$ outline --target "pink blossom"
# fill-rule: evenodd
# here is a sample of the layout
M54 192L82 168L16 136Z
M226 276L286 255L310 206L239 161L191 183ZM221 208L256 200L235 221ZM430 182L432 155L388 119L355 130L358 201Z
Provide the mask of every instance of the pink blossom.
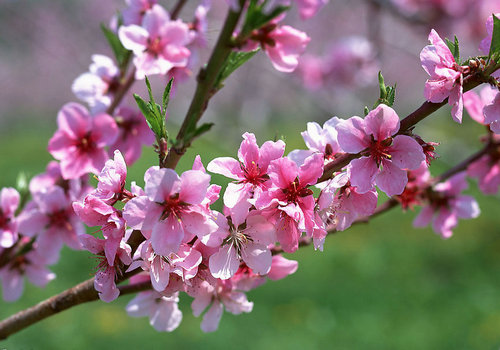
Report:
M468 70L468 66L459 66L455 60L449 48L434 29L429 33L429 40L432 44L427 46L421 51L420 56L421 63L423 68L431 76L426 82L424 93L427 100L434 103L439 103L448 98L448 102L452 107L452 116L455 121L461 123L463 108L463 74Z
M327 3L328 3L328 0L296 0L297 5L298 5L300 17L304 20L309 19L315 16L322 7Z
M294 252L298 247L298 241L302 231L306 231L308 236L313 236L316 229L320 228L324 224L321 222L316 222L317 218L314 211L315 207L315 201L312 190L307 186L314 185L323 172L323 155L316 153L307 158L303 164L299 167L291 160L287 158L283 158L277 159L271 162L268 173L271 181L271 187L258 198L255 205L258 209L265 210L273 221L276 227L277 233L277 239L285 252Z
M491 103L484 106L483 110L484 116L484 120L485 124L489 124L491 131L496 134L500 134L500 92L497 91L496 95Z
M18 300L22 295L24 288L24 276L26 276L30 282L40 287L44 287L49 281L53 280L56 276L46 268L47 261L39 253L36 244L33 249L24 255L20 255L10 260L8 264L0 269L0 278L3 291L3 299L8 302L12 302ZM26 243L30 240L26 240Z
M191 305L195 317L200 316L206 308L208 308L203 317L201 328L203 332L212 332L217 330L224 308L229 312L236 315L244 312L248 313L252 311L253 307L253 303L248 301L245 294L235 290L231 280L215 280L210 283L206 280L196 279L192 286L188 287L187 292L189 295L195 298Z
M130 266L130 271L137 265L142 267L145 271L149 271L150 278L154 289L159 292L164 291L169 284L170 274L175 274L179 276L184 283L189 283L188 280L194 278L198 272L198 268L202 260L202 256L200 252L186 244L181 244L180 248L176 253L172 253L167 256L156 255L152 247L150 241L145 241L141 246L139 251L141 260L137 260Z
M127 7L122 11L122 15L123 23L126 26L133 24L140 25L145 14L148 11L159 1L155 0L126 0Z
M114 155L114 159L106 161L105 165L98 177L98 183L97 188L92 195L100 199L107 204L112 205L117 201L122 199L124 195L127 196L124 192L127 173L125 161L119 150L115 150Z
M481 124L486 124L484 120L484 115L483 110L485 105L488 105L492 103L497 92L498 91L489 86L484 86L481 91L479 95L473 91L469 91L464 94L464 106L472 119Z
M206 38L208 24L207 21L207 16L211 6L211 0L203 0L200 5L197 6L195 10L195 15L192 23L190 27L192 33L194 34L194 38L192 39L192 43L200 47L207 47L207 36Z
M17 222L15 215L16 211L18 208L20 200L20 196L16 189L8 187L6 188L2 188L0 192L0 247L9 248L13 246L18 241Z
M100 226L105 240L103 244L105 255L108 260L108 264L112 266L118 249L124 236L126 231L125 222L121 215L121 212L91 194L87 196L83 202L73 202L73 208L78 217L89 226Z
M103 147L112 144L117 136L118 132L116 124L112 118L106 114L100 114L92 118L86 109L81 105L74 103L68 103L58 112L58 129L49 142L48 150L54 158L60 161L61 169L61 173L64 179L75 179L90 172L95 174L99 173L108 157Z
M289 153L288 158L292 159L299 165L303 163L306 158L314 153L322 153L325 161L332 160L336 154L342 152L337 140L337 132L336 127L342 120L336 117L333 117L325 122L322 128L317 122L307 122L307 130L301 133L306 145L310 150L295 150Z
M377 73L380 69L376 56L376 50L373 44L366 38L359 36L349 36L337 42L321 57L311 56L304 56L299 63L299 72L307 88L313 90L317 90L326 85L329 87L345 89L347 87L364 87L374 82Z
M30 206L27 205L25 209L19 216L19 232L29 237L36 237L36 242L39 249L39 254L46 258L49 263L53 263L58 260L60 251L64 243L74 250L82 248L77 237L85 232L83 225L71 207L71 201L66 197L62 188L55 186L46 190L38 192L33 196L34 203Z
M218 251L210 257L209 264L210 271L215 278L226 279L231 278L239 268L241 260L253 270L256 274L263 275L267 274L271 268L272 258L271 252L268 246L276 241L274 225L269 222L266 218L258 213L253 212L244 220L232 220L230 216L226 219L222 214L218 218L217 223L220 229L211 235L217 235L221 238L222 242Z
M252 50L256 48L258 42L270 59L275 69L282 72L293 72L299 64L299 57L304 52L306 47L310 40L306 33L296 29L287 25L279 26L275 23L271 23L252 34L250 38L254 43L248 43L246 49Z
M486 22L486 27L487 35L481 42L479 46L479 50L485 55L489 55L492 38L493 32L493 28L494 24L493 15L492 15L490 16L489 16ZM495 17L500 18L500 12L498 13L494 13Z
M32 178L29 184L30 193L33 195L38 192L42 191L54 186L58 186L62 188L67 196L72 200L76 201L81 199L93 189L88 183L87 176L83 175L82 177L68 180L66 180L62 177L60 164L56 161L52 161L47 165L45 173L39 174Z
M402 193L408 180L406 171L418 168L425 157L421 146L412 137L404 135L396 135L400 128L399 118L393 109L385 105L381 104L363 119L355 116L338 125L338 141L342 149L346 152L355 154L361 151L363 156L350 162L349 168L351 185L357 187L357 193L366 193L372 189L374 183L389 196Z
M458 218L469 219L478 217L480 213L479 206L473 197L461 194L468 186L465 171L455 175L445 182L437 184L427 197L429 204L423 208L412 224L416 227L426 227L432 220L432 226L433 230L444 238L448 238L452 236L452 231L458 223Z
M469 165L467 169L467 174L471 177L477 178L479 182L478 181L479 189L485 194L490 195L495 194L498 192L500 184L500 160L498 154L498 150L495 149L490 153L483 156L481 158Z
M110 302L114 300L119 296L120 292L116 285L116 279L119 273L121 273L124 265L130 265L132 261L131 256L131 247L125 243L125 240L121 240L115 256L111 263L109 261L105 253L107 240L98 239L87 234L80 236L83 247L92 253L98 255L100 261L97 267L97 272L94 281L94 287L99 293L99 298L105 302Z
M256 141L255 135L250 133L244 133L243 140L238 151L238 160L227 157L220 157L213 160L207 166L208 171L226 176L237 181L236 183L229 183L224 194L224 204L229 208L233 209L233 215L237 215L245 218L252 201L256 200L268 187L267 181L269 177L267 173L270 162L283 156L285 148L285 143L279 139L277 142L267 141L259 148Z
M159 74L164 75L170 70L175 67L186 67L191 52L186 48L190 40L189 27L180 20L171 21L169 15L160 5L153 5L150 11L146 12L142 22L142 26L135 25L123 26L119 28L118 35L124 47L132 51L135 56L133 61L136 68L136 79L143 79L147 75Z
M329 229L334 229L342 231L350 227L355 220L359 218L368 216L374 213L377 203L377 193L374 189L363 193L358 193L357 188L352 186L348 181L345 185L337 189L336 186L328 186L322 190L318 203L320 210L320 214Z
M109 146L110 151L119 150L123 155L126 162L129 166L139 159L142 152L142 146L144 145L151 146L154 141L154 136L147 124L144 116L139 112L133 109L126 107L121 107L117 109L114 118L118 128L118 136L116 137L116 141Z
M130 227L143 230L151 230L151 244L156 254L165 256L178 251L182 242L188 242L196 235L200 237L209 234L218 228L202 204L204 200L209 186L210 176L199 170L190 170L185 172L179 177L173 169L160 169L152 166L145 174L145 191L148 196L141 196L131 199L125 206L123 215Z
M151 324L157 331L164 332L171 332L179 326L182 320L182 313L178 307L179 297L177 292L171 296L165 296L155 291L147 291L139 293L127 304L126 309L129 316L134 317L143 317L148 316Z
M71 88L76 97L88 104L93 114L104 112L106 108L110 105L113 96L119 86L119 70L114 63L112 59L106 56L97 54L92 56L93 63L90 65L89 72L80 75L73 83Z
M267 277L272 280L279 280L284 278L291 274L295 273L298 267L298 262L296 261L287 259L280 255L273 255L271 269L268 274Z
M428 163L423 161L418 169L408 171L408 182L402 194L396 198L400 203L403 210L411 209L415 206L422 205L422 201L425 196L425 192L429 183L431 177L428 168Z

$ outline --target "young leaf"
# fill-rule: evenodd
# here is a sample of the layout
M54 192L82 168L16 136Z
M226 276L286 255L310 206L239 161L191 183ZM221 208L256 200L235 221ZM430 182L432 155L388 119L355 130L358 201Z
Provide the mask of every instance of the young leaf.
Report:
M163 110L162 110L164 118L166 116L166 112L169 102L170 94L172 87L172 83L173 85L174 78L171 78L164 90L162 100L162 104Z
M457 37L455 35L454 40L454 42L450 41L449 39L445 38L445 41L453 56L455 60L455 62L460 63L459 44Z
M147 76L145 76L145 80L147 88L150 101L149 102L151 106L155 108L154 112L160 119L162 116L161 109L159 105L155 102L151 87L149 80Z
M218 89L222 88L222 85L225 79L226 79L235 71L241 66L253 57L260 49L257 49L252 51L246 52L236 52L234 51L230 53L223 66L219 74L216 79L214 86Z
M112 50L120 68L128 58L130 51L125 48L120 41L117 35L111 30L103 24L101 24L101 28Z
M134 93L134 97L139 108L146 119L148 125L153 132L158 138L162 138L162 128L160 122L153 109L151 105L145 101L138 95Z
M492 38L489 55L490 58L494 55L500 56L500 19L493 15L493 29Z

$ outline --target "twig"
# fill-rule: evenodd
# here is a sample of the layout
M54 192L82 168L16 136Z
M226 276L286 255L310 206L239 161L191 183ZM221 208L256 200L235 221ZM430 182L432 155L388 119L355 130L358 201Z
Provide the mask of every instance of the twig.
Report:
M214 93L214 83L226 59L232 51L231 38L242 13L244 7L242 3L238 12L229 11L223 27L208 63L206 67L201 69L198 75L198 82L196 90L187 113L176 138L176 143L170 150L163 166L174 169L178 162L189 146L193 138L187 134L193 131L208 105L210 99Z

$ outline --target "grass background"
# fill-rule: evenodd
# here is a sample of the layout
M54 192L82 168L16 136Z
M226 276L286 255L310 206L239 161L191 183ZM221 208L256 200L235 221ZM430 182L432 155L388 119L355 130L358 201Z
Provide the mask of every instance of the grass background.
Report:
M108 304L97 302L79 306L43 321L0 343L0 349L60 349L169 348L173 347L209 349L232 348L247 349L264 348L308 349L317 348L350 349L499 349L500 342L500 249L498 197L483 197L473 184L469 193L477 195L482 211L481 217L475 220L461 221L452 238L444 241L429 229L415 230L411 225L415 212L402 213L396 209L366 224L357 226L328 238L323 252L316 252L308 246L290 257L299 261L299 271L282 281L270 282L248 294L248 298L255 303L253 313L236 316L224 313L217 333L205 334L198 328L201 320L192 316L190 308L191 298L182 293L180 307L184 314L183 322L174 333L159 333L149 326L147 318L130 318L123 309L132 296L126 296ZM20 117L19 122L2 131L0 139L0 186L12 186L19 171L23 170L32 175L43 171L50 157L45 150L48 139L55 128L55 123L33 121L24 126ZM53 269L58 278L42 290L27 283L25 292L19 302L11 304L0 302L0 317L4 318L13 313L30 306L91 276L95 263L89 253L64 249L61 260ZM447 144L441 149L448 159L465 159L478 143L474 134L480 130L467 120L459 129L444 115L436 117L432 127L421 127L436 140ZM234 156L237 150L222 127L216 126L210 137L195 142L194 147L180 165L180 169L188 169L196 153L200 153L205 164L214 157L223 155ZM272 124L258 139L260 143L276 134L287 135L288 150L301 146L299 134L305 125ZM146 149L143 158L130 169L130 178L140 179L145 168L157 162L153 153ZM448 164L437 160L435 174L447 168ZM214 176L213 181L220 184L223 178Z

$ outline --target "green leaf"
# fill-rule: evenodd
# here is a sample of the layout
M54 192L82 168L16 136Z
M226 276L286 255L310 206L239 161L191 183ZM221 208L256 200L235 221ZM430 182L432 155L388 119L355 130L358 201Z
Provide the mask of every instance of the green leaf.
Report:
M248 52L236 52L234 51L230 53L223 66L219 74L216 79L214 86L218 89L222 88L224 80L225 80L235 71L241 66L253 57L260 49L258 49Z
M264 9L267 4L267 1L260 3L256 0L252 0L249 5L247 11L244 23L241 31L244 37L252 31L260 28L267 24L272 20L288 10L291 7L281 5L274 7L270 12L266 13Z
M199 127L194 130L188 134L186 135L185 139L191 141L198 137L207 132L211 129L214 124L215 123L204 123Z
M457 38L455 35L454 40L454 42L450 41L449 39L445 38L445 41L453 56L456 62L459 64L460 62L459 43Z
M172 87L174 79L172 77L166 86L163 93L162 101L163 111L162 109L163 115L164 116L166 116L166 112L169 102L170 94Z
M159 138L163 137L162 132L162 126L161 121L156 114L151 104L145 101L138 95L134 93L134 97L139 108L146 119L148 125L155 135Z
M368 107L366 105L364 108L364 116L366 117L370 111Z
M375 103L373 107L374 108L381 104L385 104L390 107L392 107L394 103L395 98L395 94L396 86L397 85L391 86L386 85L383 76L381 72L379 72L378 76L379 84L379 88L380 94L379 98ZM367 108L365 108L365 117L367 114Z
M393 87L389 86L388 88L388 92L386 100L388 106L391 107L393 106L395 100L396 84Z
M497 55L500 56L500 19L493 15L493 28L492 39L489 54L490 59L493 55Z
M122 67L129 57L130 57L131 51L128 50L123 46L116 33L115 33L103 24L101 24L101 28L112 50L117 61L119 66Z
M381 71L379 71L378 76L379 85L380 95L380 99L385 99L387 95L387 93L384 79L382 74Z

